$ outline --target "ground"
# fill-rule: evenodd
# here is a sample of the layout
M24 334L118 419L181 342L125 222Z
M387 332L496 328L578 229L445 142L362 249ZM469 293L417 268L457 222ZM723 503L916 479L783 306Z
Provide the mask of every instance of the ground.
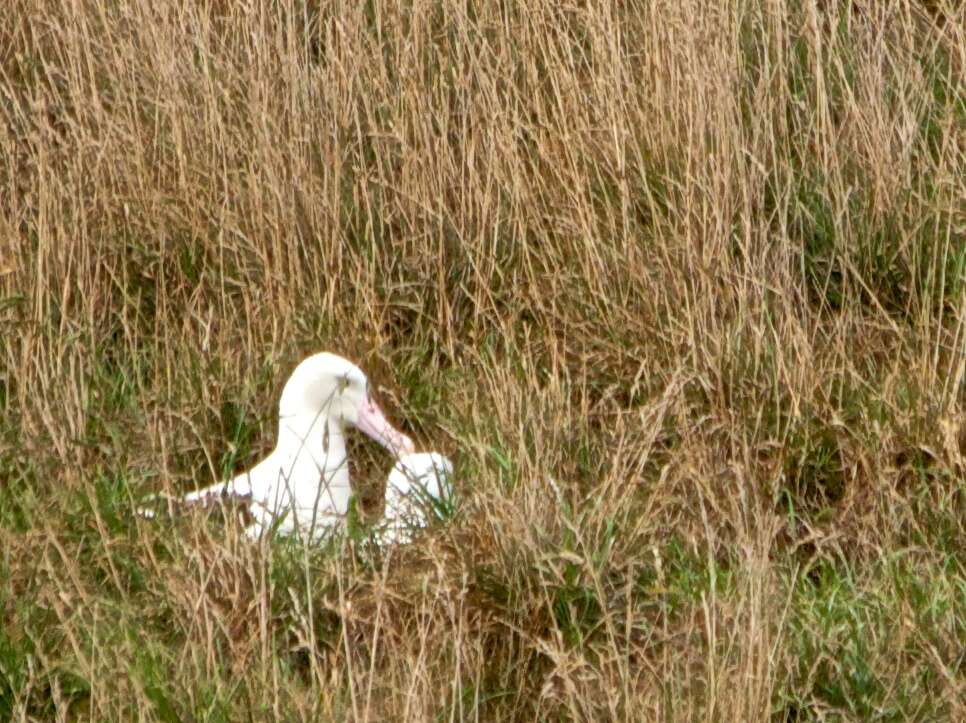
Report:
M955 720L966 719L966 398L966 109L963 4L792 1L520 3L155 0L11 0L0 36L0 718L18 720L660 720L664 721ZM353 358L369 373L382 408L419 446L453 458L459 503L453 515L401 550L378 549L367 535L392 460L361 438L351 448L359 506L345 535L322 547L248 543L231 516L136 517L137 500L157 492L181 494L246 468L272 448L280 385L300 358L325 349Z

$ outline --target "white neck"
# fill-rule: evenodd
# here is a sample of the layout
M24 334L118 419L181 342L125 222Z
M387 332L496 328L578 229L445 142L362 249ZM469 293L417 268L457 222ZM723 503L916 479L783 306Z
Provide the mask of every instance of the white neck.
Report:
M276 453L295 467L315 466L326 478L330 478L330 474L340 470L347 472L346 465L345 430L341 420L329 418L314 414L280 415Z

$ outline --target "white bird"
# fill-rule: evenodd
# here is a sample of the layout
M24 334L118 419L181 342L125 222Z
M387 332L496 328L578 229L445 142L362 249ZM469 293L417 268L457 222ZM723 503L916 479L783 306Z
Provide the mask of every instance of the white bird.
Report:
M451 508L453 495L452 484L453 467L448 459L437 453L410 453L400 457L388 477L386 488L384 521L376 535L380 544L410 543L416 530L426 527L430 519L438 516Z
M355 427L380 444L397 457L414 452L413 440L391 425L369 394L367 377L358 366L334 354L323 352L309 357L298 365L284 386L279 405L278 441L274 451L251 469L235 478L188 494L182 499L188 503L211 500L225 495L247 499L254 522L245 530L249 536L256 539L269 532L303 535L310 539L318 538L343 521L348 508L351 491L345 439L346 428Z

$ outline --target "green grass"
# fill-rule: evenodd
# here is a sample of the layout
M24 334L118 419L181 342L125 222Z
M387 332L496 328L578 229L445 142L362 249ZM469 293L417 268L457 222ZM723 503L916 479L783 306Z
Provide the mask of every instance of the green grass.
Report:
M963 376L966 300L963 9L932 3L775 2L528 5L369 2L357 8L299 0L235 3L15 0L0 31L0 720L705 720L744 721L959 720L965 716L966 554L966 389ZM153 494L180 495L247 469L274 447L280 386L298 360L323 349L346 355L368 372L378 402L420 448L453 459L457 497L410 545L382 550L374 539L390 457L362 438L349 441L355 495L346 531L313 548L288 539L253 545L231 514L135 515L137 501Z

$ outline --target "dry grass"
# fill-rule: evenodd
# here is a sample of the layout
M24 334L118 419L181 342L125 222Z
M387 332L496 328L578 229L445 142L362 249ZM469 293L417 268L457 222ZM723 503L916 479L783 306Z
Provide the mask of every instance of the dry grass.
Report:
M0 39L0 717L18 720L929 720L966 718L966 409L964 395L966 320L966 111L963 3L793 1L521 3L156 0L8 0ZM457 519L386 560L358 531L327 549L250 545L216 520L142 521L131 514L135 498L153 491L185 492L247 465L273 445L273 410L281 381L300 357L324 348L354 357L374 376L384 405L421 444L454 457L462 503ZM353 470L364 496L376 499L390 460L360 443Z

